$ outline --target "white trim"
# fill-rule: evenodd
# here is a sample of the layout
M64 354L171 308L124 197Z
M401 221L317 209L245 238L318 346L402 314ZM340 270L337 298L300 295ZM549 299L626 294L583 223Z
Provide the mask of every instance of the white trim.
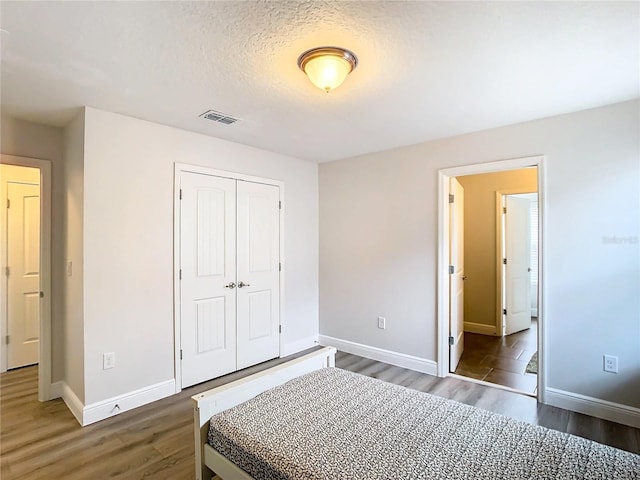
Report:
M284 251L285 200L284 181L227 171L175 162L174 167L174 284L174 365L175 393L182 391L180 349L181 345L180 318L180 300L181 296L179 275L180 263L180 173L185 172L195 173L275 186L279 187L279 192L281 207L279 214L280 229L279 246L280 262L282 266L279 277L280 325L284 330L285 320L285 277L286 265ZM284 336L281 332L279 340L280 357L285 355L281 352L288 350L284 342Z
M83 425L83 413L84 405L82 401L78 398L73 390L64 382L57 382L61 383L62 393L62 398L69 409L74 416L81 425Z
M469 322L464 322L464 331L467 332L480 334L487 335L496 336L497 334L496 325L491 325Z
M41 253L40 264L40 291L44 293L40 305L39 348L38 377L38 399L41 403L55 397L51 397L51 367L52 363L51 340L51 260L52 256L51 247L51 196L52 182L50 161L32 158L1 154L1 163L36 168L40 170L41 234L40 249ZM6 348L2 348L2 355L0 355L0 371L6 371ZM6 317L0 321L2 332L6 332ZM6 276L2 275L2 291L6 293Z
M539 261L538 306L539 310L538 321L538 401L545 404L546 367L544 349L546 344L545 313L544 250L546 210L545 186L545 159L543 155L483 163L438 170L438 238L437 323L437 375L443 377L449 375L449 346L448 342L449 332L449 293L448 270L449 248L449 214L448 210L449 181L450 177L504 171L524 168L534 166L538 167L537 176L537 187L539 202L539 240L538 245Z
M319 341L321 345L334 347L341 351L405 368L415 371L432 375L437 375L437 363L431 360L423 358L387 350L350 341L323 335L319 335Z
M60 398L62 398L63 394L64 381L59 381L51 384L51 387L49 392L50 394L50 400Z
M175 394L175 379L162 382L99 402L84 406L82 413L83 417L80 425L85 426L121 413L150 403Z
M640 408L632 407L596 398L552 388L547 388L546 404L565 409L633 427L640 428Z
M315 346L319 344L318 335L313 335L285 344L281 349L280 357L285 357L299 352Z
M319 369L335 366L335 348L326 347L303 356L240 379L191 397L194 405L194 432L196 480L209 480L212 476L212 470L218 473L228 474L227 479L252 478L235 475L240 473L237 466L224 462L223 468L217 463L218 457L204 454L207 443L209 420L214 415L250 399L257 395L299 376Z

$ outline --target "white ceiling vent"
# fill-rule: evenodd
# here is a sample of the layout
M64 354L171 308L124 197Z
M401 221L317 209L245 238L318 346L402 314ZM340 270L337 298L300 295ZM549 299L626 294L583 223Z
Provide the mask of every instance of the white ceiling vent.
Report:
M200 117L216 122L226 124L232 124L238 121L239 119L233 117L223 113L213 110L209 110L200 115Z

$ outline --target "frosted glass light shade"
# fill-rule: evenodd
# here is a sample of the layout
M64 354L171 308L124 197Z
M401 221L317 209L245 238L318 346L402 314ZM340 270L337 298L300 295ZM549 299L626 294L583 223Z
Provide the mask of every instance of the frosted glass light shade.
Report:
M299 67L305 72L312 83L319 88L327 92L340 86L349 74L357 65L357 59L353 53L347 50L336 47L320 47L303 53L298 60Z

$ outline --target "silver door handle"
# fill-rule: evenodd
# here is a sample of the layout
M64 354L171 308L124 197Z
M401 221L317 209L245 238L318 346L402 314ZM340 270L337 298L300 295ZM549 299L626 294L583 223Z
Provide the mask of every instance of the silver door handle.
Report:
M235 282L233 282L229 283L230 284L224 286L224 288L234 289L236 286Z
M238 283L238 288L249 287L250 285L251 284L246 284L242 281Z

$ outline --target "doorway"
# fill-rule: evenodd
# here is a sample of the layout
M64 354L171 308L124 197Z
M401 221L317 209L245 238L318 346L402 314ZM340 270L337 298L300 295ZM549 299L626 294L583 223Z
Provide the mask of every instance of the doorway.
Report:
M531 242L532 197L521 194L538 192L542 198L542 179L543 157L525 158L440 170L439 224L438 327L439 335L438 372L440 376L451 375L536 396L540 399L544 394L543 348L544 342L542 315L542 282L537 267L542 255L536 242ZM534 188L527 190L526 185L515 188L496 187L494 183L511 177L516 178L519 171ZM514 203L522 208L514 207L511 213L520 215L506 222L504 202ZM470 187L475 184L464 178L473 178L484 183L483 199ZM454 197L466 198L471 211L466 216L462 207L455 205ZM460 288L452 289L456 274L463 280L461 289L466 300L460 301ZM467 239L462 247L455 231L463 232ZM460 183L462 191L454 192L454 180ZM455 226L456 217L465 217L461 225ZM461 260L456 252L462 248L466 252ZM537 318L532 318L533 297L535 304ZM533 232L537 239L543 238L540 232ZM512 231L514 226L518 226L516 238ZM516 247L514 239L522 240ZM534 246L538 256L532 256ZM531 373L536 367L540 374ZM455 308L462 303L465 308ZM533 287L535 293L529 296ZM458 356L459 363L453 361Z
M51 167L48 161L8 155L2 155L0 166L0 195L3 206L0 218L0 235L2 239L0 253L2 293L0 300L0 372L33 364L38 364L38 397L41 402L51 399L51 327L50 304L51 268L51 206L50 202L51 182Z

